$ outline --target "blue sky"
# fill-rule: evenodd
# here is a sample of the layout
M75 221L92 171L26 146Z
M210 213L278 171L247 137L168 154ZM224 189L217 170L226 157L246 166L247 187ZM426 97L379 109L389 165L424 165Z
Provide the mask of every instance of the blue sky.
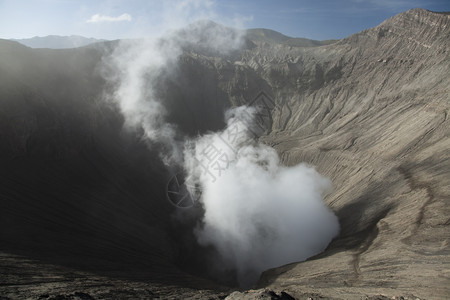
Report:
M179 27L199 19L211 19L217 22L231 26L245 28L269 28L290 36L322 40L342 38L365 29L376 26L384 20L398 13L413 8L420 7L436 11L450 11L450 0L279 0L275 1L263 0L165 0L12 0L0 0L0 38L27 38L35 36L58 35L70 35L74 34L83 36L108 39L129 38L158 35L167 30Z

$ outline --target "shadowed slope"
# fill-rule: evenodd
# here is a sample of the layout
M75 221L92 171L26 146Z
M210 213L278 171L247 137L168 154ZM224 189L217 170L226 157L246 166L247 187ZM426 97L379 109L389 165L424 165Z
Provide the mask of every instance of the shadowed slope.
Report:
M174 208L166 198L165 186L170 175L161 163L155 147L151 151L140 138L139 132L126 131L123 127L123 119L114 106L106 101L103 96L107 87L101 75L101 57L108 54L109 46L66 50L34 50L9 41L0 41L1 61L0 142L0 250L33 258L45 263L60 264L74 268L115 277L168 282L175 280L178 284L196 285L196 279L181 271L176 265L184 251L179 249L182 243L173 238L178 234L172 215Z

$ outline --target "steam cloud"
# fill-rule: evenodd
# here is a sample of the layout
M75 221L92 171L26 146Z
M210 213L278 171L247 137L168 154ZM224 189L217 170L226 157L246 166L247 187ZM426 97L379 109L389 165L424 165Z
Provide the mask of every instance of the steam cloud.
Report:
M124 114L127 127L136 128L142 128L144 134L143 138L151 142L162 144L168 148L163 157L164 161L167 165L173 163L180 164L182 161L182 154L176 140L176 131L173 125L166 122L165 119L167 112L162 102L155 94L155 86L156 80L167 67L174 64L180 52L179 46L170 40L143 39L141 40L123 40L111 57L110 65L113 69L111 73L116 76L112 80L118 84L118 88L115 92L114 98L117 102L122 113Z
M157 79L161 76L170 76L170 73L176 71L176 64L179 56L184 49L196 49L202 51L213 51L214 53L225 54L240 47L243 41L242 31L224 27L208 21L198 21L189 25L184 29L168 32L164 38L150 38L138 40L121 40L119 45L107 62L110 68L108 73L113 75L109 79L116 83L118 87L114 94L114 98L126 118L126 126L133 128L143 128L144 136L148 141L161 144L166 148L162 157L166 165L174 164L183 165L183 142L178 140L176 130L173 124L166 122L167 111L164 105L164 99L159 99L156 92Z
M289 167L282 166L275 150L254 140L251 127L254 123L253 117L255 112L255 108L239 107L229 111L228 127L222 132L201 136L186 153L186 164L194 182L199 181L203 191L202 202L205 212L202 222L195 231L201 245L214 245L220 254L219 263L216 267L223 270L227 268L237 270L238 281L245 287L255 282L261 271L295 261L301 261L324 250L333 237L338 234L339 226L337 218L326 206L321 197L332 188L330 181L305 164ZM207 169L213 155L220 156L219 163Z
M123 41L110 58L111 73L116 77L109 78L118 85L113 97L125 117L127 127L141 128L150 147L156 143L165 147L162 158L168 167L177 166L185 170L189 186L200 186L202 190L201 202L205 213L194 232L200 245L212 245L218 252L216 269L221 270L236 270L239 282L243 285L253 283L262 270L291 262L303 260L323 250L340 229L336 216L327 208L322 199L323 195L331 189L331 183L312 168L304 164L291 167L283 167L275 150L258 142L253 137L255 107L237 107L226 112L227 126L222 132L212 133L193 139L181 136L174 125L166 121L167 112L163 99L159 99L155 90L158 76L170 76L171 72L175 72L179 55L186 49L194 48L223 54L240 47L242 43L242 32L219 26L211 26L202 22L197 22L182 30L169 32L164 38ZM200 1L194 1L198 7ZM212 164L212 157L217 161ZM186 6L189 1L183 1Z

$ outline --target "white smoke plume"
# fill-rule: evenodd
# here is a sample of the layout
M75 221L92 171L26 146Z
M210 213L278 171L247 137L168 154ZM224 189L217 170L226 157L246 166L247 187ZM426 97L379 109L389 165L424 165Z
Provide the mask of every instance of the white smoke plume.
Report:
M176 65L179 57L183 50L211 51L218 54L226 54L241 47L244 35L243 31L219 25L210 21L198 20L187 25L182 20L194 20L192 13L194 9L200 12L200 17L213 16L213 12L207 13L213 2L204 0L185 0L180 2L168 1L172 5L165 8L171 12L171 17L166 17L167 29L163 37L128 40L121 40L119 45L106 62L109 67L110 80L116 83L117 87L113 99L118 105L125 118L127 128L141 128L144 132L144 139L165 146L163 159L166 164L182 164L182 141L177 140L177 131L174 125L166 122L167 113L163 99L159 99L155 91L157 78L163 74L169 74L176 71ZM173 29L173 23L185 25L183 29Z
M241 107L230 110L227 114L228 125L224 131L205 135L193 140L180 136L176 126L165 121L168 113L163 99L159 98L156 85L160 76L168 76L177 71L178 60L183 51L206 51L218 54L224 54L239 48L243 41L242 31L234 30L204 21L194 23L181 30L171 30L163 37L121 41L107 62L114 77L110 78L117 86L113 97L124 116L127 127L139 128L151 148L155 144L164 146L161 156L168 166L186 170L188 186L200 186L202 190L201 202L205 213L195 232L200 244L214 246L218 253L217 267L222 270L237 270L238 279L242 285L252 284L263 270L291 262L303 260L323 250L339 230L338 220L324 203L322 196L331 189L330 181L318 174L313 168L303 164L292 167L283 167L275 150L256 141L251 135L257 130L253 119L255 108ZM193 11L188 8L190 3L197 9L203 4L201 0L181 1L182 12ZM207 1L201 10L203 16L212 2Z
M182 159L179 151L180 147L177 143L176 138L176 130L172 124L167 123L165 119L167 112L161 99L158 98L155 92L155 84L158 77L168 68L174 64L180 52L179 46L173 43L159 39L143 39L139 40L122 40L111 57L109 63L113 68L113 72L117 77L115 80L118 86L113 96L125 118L125 126L133 128L141 128L144 133L143 138L153 143L161 144L168 148L163 158L166 164L175 163L181 163Z
M231 269L237 270L238 281L242 286L247 286L255 282L261 272L270 268L297 261L301 261L322 251L339 231L339 225L336 217L322 200L324 194L331 190L331 182L319 174L312 167L302 164L292 167L281 166L276 150L257 142L252 137L254 108L240 107L229 111L228 127L222 132L202 136L185 151L187 166L191 186L198 180L203 192L201 199L205 212L202 222L195 231L200 243L204 245L213 245L220 254L217 267L222 270Z

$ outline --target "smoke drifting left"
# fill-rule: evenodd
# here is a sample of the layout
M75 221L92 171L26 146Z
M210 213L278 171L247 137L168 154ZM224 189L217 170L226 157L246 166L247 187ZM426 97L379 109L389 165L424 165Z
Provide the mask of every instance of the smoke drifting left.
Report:
M245 38L240 31L225 27L209 22L197 22L183 29L170 32L161 38L122 42L109 59L109 73L113 73L113 82L117 87L112 98L118 105L125 118L125 126L142 129L142 138L147 141L150 149L159 148L159 154L171 176L182 173L192 199L197 200L202 211L193 224L197 241L200 246L209 246L214 249L208 260L213 260L208 271L220 278L222 274L235 273L240 286L248 286L255 282L261 272L266 269L295 261L303 260L323 250L339 230L338 220L322 201L323 195L332 188L330 182L318 174L313 168L303 165L288 168L281 165L277 153L269 147L258 142L252 134L256 123L255 116L260 108L243 106L227 110L226 101L215 113L221 115L219 121L227 124L218 129L217 125L197 120L207 126L200 128L183 128L170 113L185 104L192 111L200 111L221 99L203 97L202 102L196 102L189 93L183 94L183 86L179 83L182 60L182 54L188 51L218 55L227 55L243 46ZM160 88L168 83L182 91L176 103L165 102L171 97ZM185 134L196 130L203 133L196 136Z

